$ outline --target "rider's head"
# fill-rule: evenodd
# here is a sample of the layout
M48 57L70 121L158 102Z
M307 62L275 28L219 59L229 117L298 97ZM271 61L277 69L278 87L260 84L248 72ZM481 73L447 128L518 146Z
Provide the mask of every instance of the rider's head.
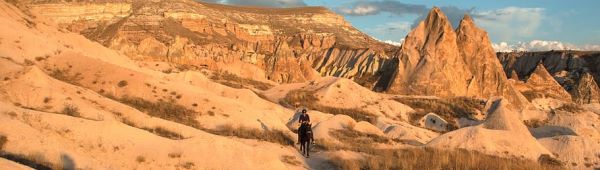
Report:
M306 109L302 109L302 113L305 114L307 113L307 110Z

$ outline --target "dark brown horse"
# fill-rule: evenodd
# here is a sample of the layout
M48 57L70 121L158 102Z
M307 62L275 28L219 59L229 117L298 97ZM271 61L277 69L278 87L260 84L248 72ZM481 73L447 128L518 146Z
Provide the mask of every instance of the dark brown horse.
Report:
M305 157L309 157L310 145L314 140L312 131L311 124L305 123L303 123L298 130L300 146L300 149L302 153Z

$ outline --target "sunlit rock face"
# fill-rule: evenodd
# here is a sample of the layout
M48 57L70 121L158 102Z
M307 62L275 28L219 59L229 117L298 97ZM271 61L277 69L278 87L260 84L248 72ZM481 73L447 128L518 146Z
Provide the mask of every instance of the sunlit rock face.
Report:
M279 83L300 82L312 80L321 76L336 76L350 78L373 77L397 47L385 44L375 40L355 29L341 16L321 7L313 7L282 9L243 7L237 7L183 0L129 1L123 0L112 0L110 1L83 1L73 2L51 1L35 1L28 3L32 10L52 19L64 28L81 34L110 48L121 52L134 59L144 61L168 61L174 63L206 67L213 70L228 70L226 66L238 63L249 63L251 67L261 68L265 78Z
M581 104L596 103L600 100L597 83L600 78L600 71L598 66L600 63L600 52L570 51L549 51L547 52L516 52L498 53L497 56L503 66L505 73L513 73L517 76L511 76L511 79L521 80L525 81L534 75L541 62L545 69L561 87L570 94L573 101Z
M400 51L395 61L389 62L385 69L394 70L394 74L390 74L386 77L382 77L378 83L378 88L385 89L393 93L408 94L431 95L446 97L461 96L468 96L482 98L488 98L494 96L502 96L517 106L528 105L526 99L509 84L500 64L497 59L486 32L475 25L471 17L465 16L456 30L453 30L448 18L437 8L433 8L427 18L408 34Z

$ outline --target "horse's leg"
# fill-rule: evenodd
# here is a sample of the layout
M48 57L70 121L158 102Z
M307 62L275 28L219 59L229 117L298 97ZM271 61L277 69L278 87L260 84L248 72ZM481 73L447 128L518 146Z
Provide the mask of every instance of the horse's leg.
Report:
M308 158L310 156L309 152L310 154L310 140L308 140L307 139L305 148L306 150L306 154Z

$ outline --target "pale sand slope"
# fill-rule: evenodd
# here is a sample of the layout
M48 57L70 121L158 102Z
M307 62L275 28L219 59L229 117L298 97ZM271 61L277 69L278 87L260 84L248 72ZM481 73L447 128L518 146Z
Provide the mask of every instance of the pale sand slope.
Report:
M442 135L429 142L426 146L447 149L461 148L469 150L473 150L488 154L508 157L513 156L536 160L543 154L551 155L551 153L539 143L536 140L530 133L527 128L518 117L517 113L505 107L508 103L503 99L489 101L494 103L489 108L487 117L484 123L474 126L459 129Z
M599 107L592 105L586 105L584 110L579 110L575 112L569 112L562 110L554 110L545 124L540 127L531 129L532 134L537 137L539 142L550 151L557 156L558 159L566 163L567 166L571 168L600 168L600 116L592 111L597 110Z
M140 84L145 86L144 82L151 82L175 89L182 89L181 94L191 94L190 100L204 96L213 100L213 104L227 104L226 112L231 114L229 122L250 122L248 126L263 127L260 125L287 130L284 124L290 114L284 108L279 108L281 115L252 112L239 112L254 121L236 120L235 113L227 109L238 109L248 105L272 112L271 107L277 106L254 96L249 96L250 92L231 90L230 94L214 95L222 85L212 89L202 89L180 80L175 75L171 76L140 68L127 58L88 40L81 36L57 31L51 25L40 22L35 26L30 28L26 26L25 16L3 1L0 4L0 20L4 25L0 30L1 43L0 48L2 79L0 89L0 120L0 133L9 139L3 149L12 154L42 158L55 165L61 164L61 158L65 155L76 163L76 168L143 169L173 169L189 162L196 169L244 169L250 167L261 169L293 169L306 167L293 148L265 142L254 142L212 135L190 127L156 118L151 117L132 108L99 95L86 79L101 78L96 84L110 80L114 94L142 95L149 92L140 92ZM61 65L71 65L70 73L79 72L83 78L79 83L84 87L71 85L51 78L44 72ZM187 139L179 140L172 140L155 135L144 130L121 123L119 114L135 126L148 128L161 127L180 134ZM65 103L79 107L80 117L73 117L54 113L61 111ZM137 77L130 80L125 88L116 90L115 83L126 76ZM281 161L284 154L301 161L295 165L286 164ZM229 105L244 99L250 99L243 105ZM108 83L98 88L109 87ZM255 123L258 118L262 123Z
M168 74L138 67L136 63L123 56L96 43L91 42L80 35L69 33L63 33L54 29L50 23L46 24L40 21L35 28L28 28L24 23L23 19L27 17L11 9L7 5L3 4L6 9L3 13L1 21L8 26L0 28L0 34L3 42L0 46L0 55L11 59L19 63L25 63L25 59L32 61L47 73L51 73L55 70L62 70L72 77L76 75L81 79L77 81L81 86L94 91L117 96L125 95L139 97L152 101L174 99L179 104L201 113L198 118L202 127L214 129L221 125L231 124L235 126L241 126L258 129L268 128L286 131L287 129L283 122L287 120L292 112L275 104L261 99L249 90L242 90L234 89L209 81L200 73L190 73ZM121 87L117 86L120 81L127 81L127 86ZM38 62L35 57L42 57ZM14 34L18 29L20 34Z

